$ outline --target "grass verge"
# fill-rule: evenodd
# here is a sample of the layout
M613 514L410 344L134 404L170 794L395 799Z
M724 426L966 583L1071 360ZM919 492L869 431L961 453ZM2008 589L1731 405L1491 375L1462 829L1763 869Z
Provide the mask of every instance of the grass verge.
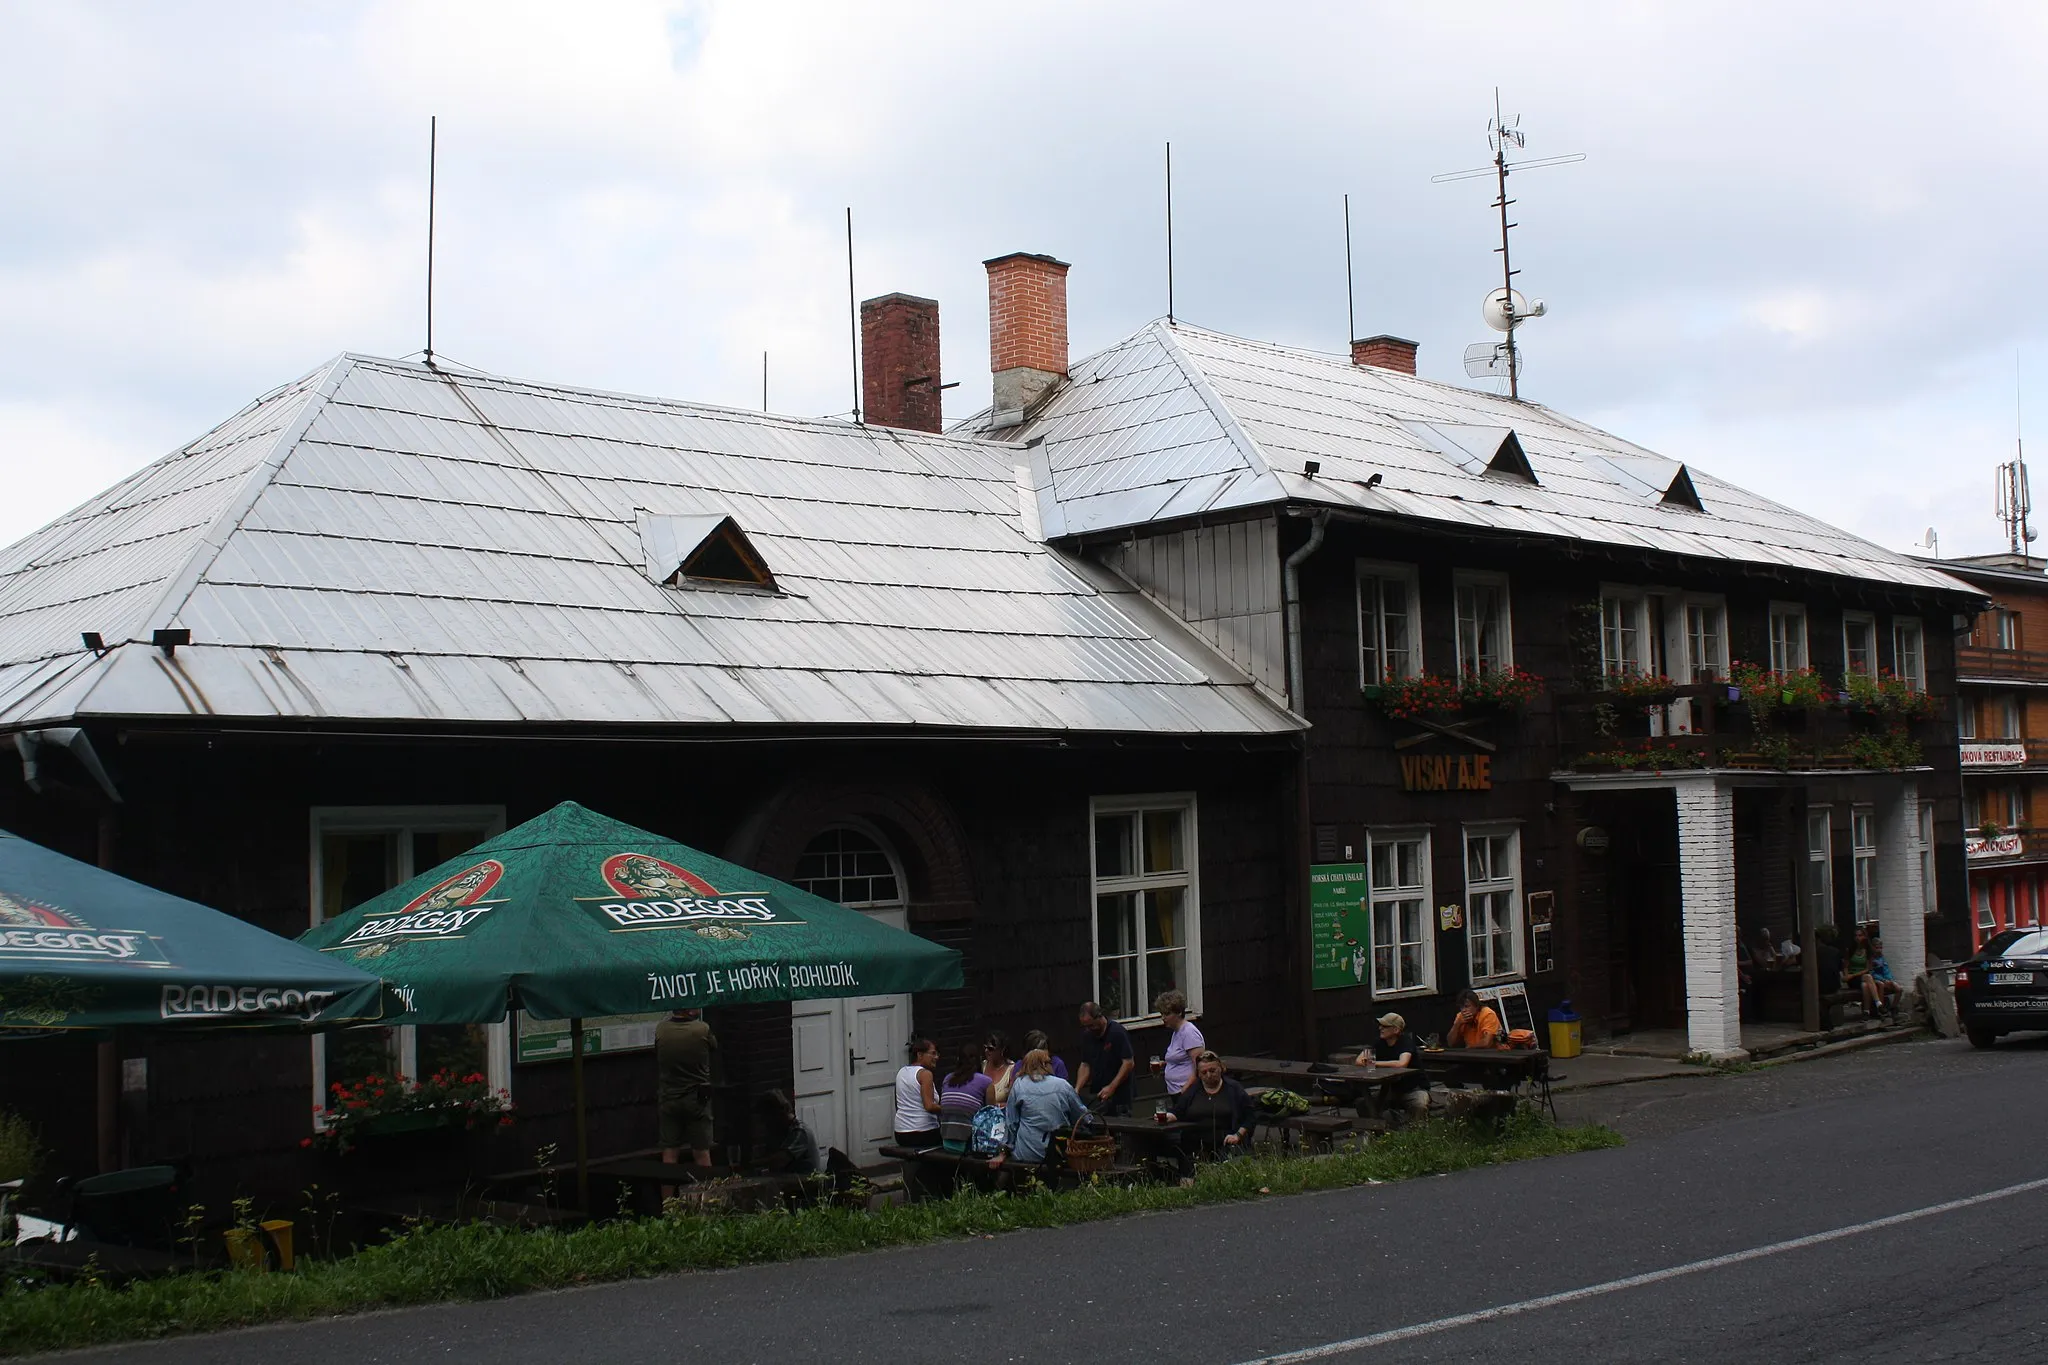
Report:
M1257 1156L1202 1168L1193 1186L1088 1186L1068 1191L992 1196L964 1193L951 1199L865 1211L822 1208L791 1213L695 1214L595 1224L571 1231L523 1231L480 1225L418 1227L383 1245L338 1260L306 1263L291 1275L244 1272L188 1274L116 1288L88 1283L0 1289L0 1356L437 1302L487 1299L531 1291L696 1269L722 1268L1083 1222L1122 1215L1337 1188L1620 1145L1621 1136L1602 1126L1559 1128L1525 1114L1496 1139L1442 1124L1388 1135L1361 1151L1314 1157Z

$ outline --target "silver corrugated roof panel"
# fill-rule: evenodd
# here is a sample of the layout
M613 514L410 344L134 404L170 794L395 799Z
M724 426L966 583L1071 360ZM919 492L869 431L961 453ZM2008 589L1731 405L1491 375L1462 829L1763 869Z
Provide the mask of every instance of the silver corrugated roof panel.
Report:
M0 554L0 726L78 717L203 716L324 720L584 724L904 725L986 730L1280 733L1300 726L1188 633L1119 583L1035 540L1018 499L1023 450L1008 443L758 415L341 357ZM785 591L663 586L652 579L638 518L734 517ZM1138 369L1123 396L1185 429L1206 402ZM189 627L193 641L168 659L145 643L155 627ZM116 648L101 660L82 652L78 632L99 629Z
M1135 528L1153 521L1292 500L1356 508L1435 522L1605 543L1957 593L1973 591L1942 571L1690 469L1704 511L1663 503L1661 494L1681 465L1539 405L1350 364L1348 360L1156 321L1132 337L1080 362L1027 427L1001 433L1022 440L1042 440L1031 458L1046 535L1058 537ZM1511 476L1484 473L1478 436L1513 430L1538 478L1534 486ZM1322 464L1317 479L1301 476L1308 458ZM1384 481L1371 491L1362 486L1375 473Z

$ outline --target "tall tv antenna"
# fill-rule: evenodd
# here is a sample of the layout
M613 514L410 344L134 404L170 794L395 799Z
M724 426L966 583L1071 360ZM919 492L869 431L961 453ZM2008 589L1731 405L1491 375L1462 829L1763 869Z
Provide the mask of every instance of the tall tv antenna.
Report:
M1502 116L1499 91L1495 88L1495 114L1488 126L1488 142L1495 156L1489 165L1431 177L1434 184L1492 175L1496 179L1497 197L1493 206L1499 213L1500 245L1494 249L1502 258L1502 286L1488 295L1482 310L1488 325L1505 333L1505 341L1496 347L1477 345L1466 351L1467 373L1473 377L1506 373L1511 399L1518 399L1520 359L1515 332L1524 319L1543 316L1548 307L1540 301L1532 304L1512 286L1518 271L1511 265L1510 232L1518 224L1510 221L1507 210L1515 201L1507 196L1507 179L1512 172L1585 161L1585 153L1510 161L1507 148L1524 149L1527 135L1519 129L1519 115L1510 121Z
M1174 271L1173 246L1172 163L1170 140L1165 143L1165 215L1166 279L1168 298L1168 309L1167 320L1171 327L1175 322Z

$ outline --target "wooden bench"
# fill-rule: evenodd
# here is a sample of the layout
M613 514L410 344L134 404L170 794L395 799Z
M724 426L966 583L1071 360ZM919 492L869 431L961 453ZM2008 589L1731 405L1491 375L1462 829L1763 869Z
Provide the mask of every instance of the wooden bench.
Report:
M988 1157L949 1151L940 1146L925 1148L909 1148L886 1143L878 1148L879 1155L903 1163L905 1198L910 1202L950 1195L964 1179L978 1189L992 1191L1005 1185L1009 1174L1003 1166L990 1170Z

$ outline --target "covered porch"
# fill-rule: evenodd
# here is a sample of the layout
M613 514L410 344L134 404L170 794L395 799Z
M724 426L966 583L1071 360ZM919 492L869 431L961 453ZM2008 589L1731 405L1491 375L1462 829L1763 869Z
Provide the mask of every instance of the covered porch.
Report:
M1682 1032L1686 1052L1717 1060L1747 1060L1736 939L1761 929L1800 942L1806 963L1815 959L1815 931L1835 924L1845 952L1856 923L1876 922L1894 977L1907 987L1925 970L1925 940L1919 770L1779 772L1727 770L1555 774L1570 794L1567 810L1579 821L1574 882L1580 887L1578 991L1616 1034ZM1808 1019L1808 1032L1826 1022Z

